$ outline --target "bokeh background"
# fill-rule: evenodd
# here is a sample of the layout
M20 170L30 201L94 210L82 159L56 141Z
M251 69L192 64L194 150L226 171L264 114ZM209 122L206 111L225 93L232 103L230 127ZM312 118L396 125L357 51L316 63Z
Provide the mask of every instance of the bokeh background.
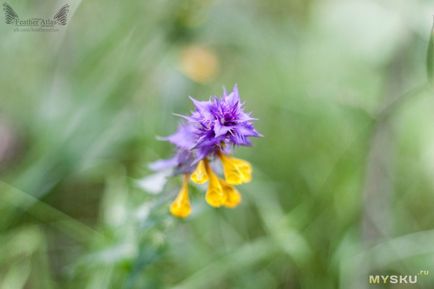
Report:
M0 289L135 288L213 289L236 288L261 289L370 288L368 274L394 274L415 275L424 270L414 285L375 285L374 288L434 288L434 99L432 90L427 84L426 63L434 6L433 1L377 0L284 0L90 1L71 0L67 26L56 32L16 32L2 20L0 32ZM244 202L237 209L213 209L203 201L203 187L191 187L194 213L184 222L168 215L168 205L176 194L180 180L151 172L147 167L150 162L170 156L173 148L155 138L173 133L179 120L173 113L188 114L192 109L188 95L201 99L221 93L223 86L230 88L236 83L249 111L258 119L255 126L265 137L254 140L254 147L237 149L235 155L250 161L254 167L254 181L241 187ZM10 4L20 17L51 16L67 2L58 0L34 1L9 0Z

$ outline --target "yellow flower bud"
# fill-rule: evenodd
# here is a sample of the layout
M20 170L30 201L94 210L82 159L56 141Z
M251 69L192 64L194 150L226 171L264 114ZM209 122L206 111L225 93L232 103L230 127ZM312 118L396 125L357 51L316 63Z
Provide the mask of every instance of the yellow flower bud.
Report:
M188 194L188 179L189 179L188 175L185 175L184 178L182 187L177 196L175 200L171 203L170 210L171 214L177 217L184 218L188 217L190 215L191 211L191 206Z
M211 169L207 161L205 160L204 162L206 170L209 180L208 189L206 193L205 198L207 202L210 206L216 207L220 207L221 206L225 203L226 199L226 194L224 193L218 178Z
M229 208L233 208L237 206L241 203L242 198L241 195L237 189L229 184L223 180L219 180L226 197L226 199L223 205Z
M231 157L224 155L220 153L219 155L221 160L223 164L223 168L226 182L232 185L237 185L250 182L252 178L252 168L249 162L244 160Z
M194 172L192 173L191 178L192 181L197 184L202 184L208 181L208 175L206 171L205 165L205 161L203 160L201 160L198 164Z

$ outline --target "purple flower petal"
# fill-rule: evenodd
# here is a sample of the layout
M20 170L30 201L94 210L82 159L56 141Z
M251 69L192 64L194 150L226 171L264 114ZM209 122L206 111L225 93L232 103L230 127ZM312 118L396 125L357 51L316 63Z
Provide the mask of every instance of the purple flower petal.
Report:
M179 148L187 149L191 149L194 145L194 140L195 136L193 135L193 131L190 125L180 125L175 133L166 137L160 139L165 140L170 142L175 145Z
M172 159L161 161L154 163L153 167L163 167L171 164L177 172L191 172L198 161L215 153L222 150L228 150L234 146L251 146L250 137L259 137L261 136L255 129L253 125L254 118L243 110L243 104L240 99L236 84L230 93L224 92L222 97L212 97L207 101L199 101L190 97L195 109L190 116L182 116L186 121L184 124L180 125L175 133L163 139L172 143L177 147L177 151L175 155Z

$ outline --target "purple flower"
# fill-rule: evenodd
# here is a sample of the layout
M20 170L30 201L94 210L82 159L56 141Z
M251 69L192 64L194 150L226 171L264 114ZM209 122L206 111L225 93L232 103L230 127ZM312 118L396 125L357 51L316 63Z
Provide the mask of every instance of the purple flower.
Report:
M249 182L252 178L252 167L247 161L235 158L229 155L232 147L239 146L251 146L250 137L257 137L261 136L255 129L253 125L254 118L243 111L243 104L239 97L237 86L228 94L225 90L221 97L212 97L207 101L199 101L191 98L195 109L189 116L182 116L184 121L173 135L159 139L167 141L175 145L176 149L175 155L171 158L166 160L160 160L151 164L151 170L173 169L174 174L184 174L183 185L176 199L172 202L170 210L173 215L184 218L192 212L188 194L188 179L198 184L209 183L205 199L213 207L225 206L229 208L235 207L241 203L241 195L234 186ZM219 158L223 167L224 179L220 178L211 168L210 161Z
M251 116L243 111L243 104L240 100L237 86L234 86L233 91L227 95L226 90L221 98L213 97L208 101L198 101L191 98L195 107L195 111L190 116L185 118L192 127L192 133L196 136L194 148L197 150L197 158L201 159L218 151L224 150L234 146L250 146L251 144L249 137L259 137L260 135L255 129L252 123L254 120Z
M254 118L243 110L243 104L240 99L237 86L235 85L231 93L224 92L220 98L214 96L207 101L199 101L190 97L194 105L195 109L190 116L182 116L185 120L174 134L160 139L170 142L176 146L176 151L175 156L167 160L161 160L151 164L151 168L155 170L165 169L171 167L175 168L177 173L185 173L192 172L197 163L208 156L212 156L221 151L228 153L233 146L250 146L251 144L249 137L257 137L261 136L255 129L253 125Z
M177 131L173 134L167 137L158 138L161 140L169 141L176 146L176 150L175 154L172 158L168 159L162 160L157 161L150 164L150 168L153 170L157 170L174 169L174 174L188 173L193 171L197 162L194 157L194 153L191 149L194 145L194 140L195 138L192 132L192 127L186 124L179 126Z

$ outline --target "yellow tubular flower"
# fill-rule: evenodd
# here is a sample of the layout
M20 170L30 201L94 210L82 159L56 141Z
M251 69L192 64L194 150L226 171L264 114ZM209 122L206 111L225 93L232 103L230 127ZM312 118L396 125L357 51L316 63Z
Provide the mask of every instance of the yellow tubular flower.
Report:
M249 162L222 154L223 153L218 153L223 165L224 175L227 183L233 185L237 185L250 182L252 178L252 168Z
M184 218L188 217L190 215L191 211L191 207L189 198L188 193L188 184L189 176L187 173L184 177L182 186L175 200L171 203L170 210L171 214L177 217Z
M208 189L206 193L205 198L208 204L213 207L218 207L223 206L226 200L226 195L223 190L218 178L211 169L209 165L207 160L204 160L204 163L209 180L209 182Z
M205 160L201 160L198 164L194 172L192 173L191 178L192 181L197 184L202 184L208 181L208 175L205 166Z
M219 181L226 196L226 199L223 205L229 208L233 208L237 206L241 203L242 199L241 195L237 189L226 182L224 180L220 179Z

